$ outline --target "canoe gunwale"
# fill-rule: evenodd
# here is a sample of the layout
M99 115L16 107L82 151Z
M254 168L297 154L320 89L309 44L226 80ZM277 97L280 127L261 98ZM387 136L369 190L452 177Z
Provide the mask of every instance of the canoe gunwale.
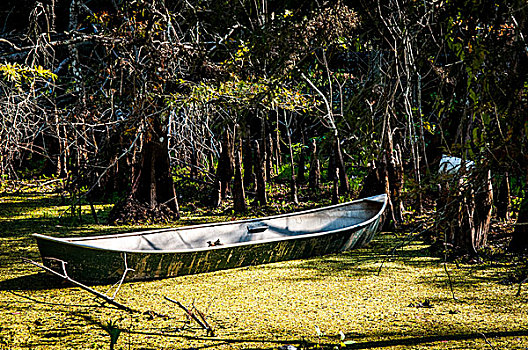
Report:
M44 235L36 233L32 234L35 239L49 241L65 245L74 246L97 251L138 254L167 254L190 253L205 251L228 249L235 247L239 247L293 240L311 238L339 233L344 231L355 230L369 225L380 218L387 206L387 196L383 194L325 207L315 208L302 211L257 218L223 222L207 223L202 224L144 231L128 232L109 235L76 237L70 238L61 238ZM383 203L379 211L369 219L353 225L333 230L316 232L296 235L265 239L254 241L231 243L217 246L167 250L161 249L155 250L127 249L119 249L99 247L81 243L83 240L97 240L140 236L175 231L186 231L199 228L203 228L259 222L266 220L284 218L314 213L322 211L326 211L359 203L361 202L374 202Z

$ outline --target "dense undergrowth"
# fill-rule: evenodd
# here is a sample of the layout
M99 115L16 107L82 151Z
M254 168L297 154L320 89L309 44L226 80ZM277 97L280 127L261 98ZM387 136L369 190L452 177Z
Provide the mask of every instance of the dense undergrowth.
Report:
M275 349L289 345L299 348L322 349L342 348L361 349L381 348L386 349L528 349L528 287L517 283L524 267L522 259L502 252L504 225L494 225L496 239L478 261L465 259L445 259L419 236L408 236L429 217L412 217L401 232L383 232L367 247L341 254L162 280L124 284L115 299L141 312L129 313L105 306L84 291L43 274L37 268L21 261L20 257L40 259L31 233L66 235L102 234L157 227L164 225L112 226L94 223L89 205L82 206L73 216L67 202L51 184L44 186L17 186L4 189L0 201L0 349L107 349L111 347L110 334L114 334L114 349L145 349L256 348ZM234 219L229 209L212 210L189 206L181 208L183 217L177 224L183 225L206 221ZM176 305L166 300L164 296L180 301L184 305L201 311L214 329L216 337L210 337ZM108 214L110 205L95 205L99 218ZM265 213L290 209L274 203ZM97 291L106 292L111 286L96 286Z

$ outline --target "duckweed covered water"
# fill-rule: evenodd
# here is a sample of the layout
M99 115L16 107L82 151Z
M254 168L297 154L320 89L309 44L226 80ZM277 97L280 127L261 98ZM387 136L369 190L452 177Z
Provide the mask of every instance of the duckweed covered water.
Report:
M515 296L518 286L500 283L509 268L507 264L492 267L488 264L454 266L430 255L426 245L416 241L400 250L380 267L390 249L401 241L392 233L381 233L368 247L342 254L162 280L123 284L115 300L142 312L130 314L114 308L104 307L88 293L42 273L35 267L21 261L19 257L40 259L31 233L67 235L96 234L125 231L139 227L111 227L91 224L88 205L84 210L84 224L73 224L59 197L49 194L21 193L0 196L0 349L109 349L112 329L121 329L114 349L264 348L275 349L290 344L298 348L409 349L528 349L528 287L523 287L520 297ZM215 337L211 338L177 306L163 296L177 300L190 309L200 310L214 329ZM455 299L450 287L445 268L449 271ZM104 292L111 286L95 286L97 290ZM103 206L97 206L101 213L108 209Z

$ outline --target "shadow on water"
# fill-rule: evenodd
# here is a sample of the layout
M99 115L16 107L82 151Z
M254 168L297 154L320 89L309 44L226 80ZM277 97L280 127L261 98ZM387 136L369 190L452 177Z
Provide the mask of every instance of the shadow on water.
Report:
M395 346L416 346L429 343L470 340L480 340L487 341L487 338L518 337L523 337L528 336L528 330L524 329L523 330L505 331L491 331L479 333L442 334L437 335L423 336L409 337L397 339L393 339L374 341L358 342L348 345L347 344L347 349L371 349Z
M80 214L77 210L72 216L69 200L56 195L48 195L28 193L16 194L16 195L0 193L0 198L7 197L9 200L5 202L0 202L0 238L16 238L20 237L27 238L29 233L33 233L76 236L84 233L83 228L95 224L95 220L87 204L83 204L83 208ZM99 222L105 223L110 207L96 209ZM108 231L123 231L117 227L114 229ZM13 196L17 197L13 201Z
M383 233L377 235L374 240L367 245L363 247L340 253L301 260L293 267L300 269L311 270L310 276L302 279L311 279L316 280L331 275L345 275L349 277L359 277L378 273L378 270L382 270L388 268L384 265L389 261L396 261L415 268L420 268L438 266L439 260L432 255L427 246L425 246L420 242L413 242L411 249L398 250L393 253L393 248L399 244L401 239L389 233ZM265 269L279 269L290 268L290 266L278 264L266 266ZM290 279L287 274L280 274L286 279Z
M67 200L57 195L42 194L36 193L22 193L14 195L7 193L0 193L0 198L7 198L11 200L4 202L0 202L0 214L4 215L10 213L19 215L29 212L38 208L48 208L68 205ZM14 196L18 199L13 200Z
M74 286L66 282L62 279L58 277L42 272L32 274L9 279L0 282L0 291L21 291L40 290L57 289Z

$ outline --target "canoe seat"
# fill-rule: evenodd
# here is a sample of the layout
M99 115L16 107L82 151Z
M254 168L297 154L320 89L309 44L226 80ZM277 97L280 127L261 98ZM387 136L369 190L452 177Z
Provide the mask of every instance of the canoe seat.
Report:
M267 224L263 223L258 223L256 224L252 224L247 226L247 229L248 233L256 233L263 232L267 230L269 226Z

